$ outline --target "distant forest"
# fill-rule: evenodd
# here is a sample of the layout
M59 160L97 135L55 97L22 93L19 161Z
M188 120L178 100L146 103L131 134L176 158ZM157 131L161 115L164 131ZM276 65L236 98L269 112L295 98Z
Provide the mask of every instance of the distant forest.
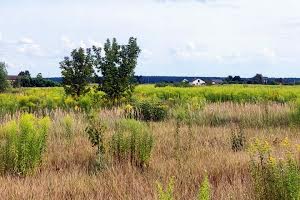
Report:
M211 82L215 80L220 80L224 82L225 83L236 83L245 84L249 83L254 79L252 78L238 78L239 76L232 77L232 79L228 80L228 78L230 79L230 76L226 77L202 77L194 76L196 77L184 76L136 76L136 81L140 84L146 84L167 83L177 83L181 82L185 79L191 82L196 79L201 79L207 82ZM265 77L266 84L299 84L300 82L300 78L267 78ZM61 83L63 78L59 77L53 77L51 78L47 78L45 79L51 80L55 82Z

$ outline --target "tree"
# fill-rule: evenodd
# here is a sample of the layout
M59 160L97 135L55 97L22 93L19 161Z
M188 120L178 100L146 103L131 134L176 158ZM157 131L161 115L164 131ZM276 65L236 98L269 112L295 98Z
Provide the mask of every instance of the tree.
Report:
M79 96L84 94L89 91L89 88L87 87L93 76L94 71L93 68L93 61L91 51L91 49L86 49L85 51L82 47L78 49L74 49L71 53L71 58L67 57L64 58L64 61L60 62L61 73L63 79L62 84L64 88L66 93L75 97L79 97Z
M264 84L264 80L262 74L257 74L252 78L252 82L255 84Z
M18 77L15 83L14 82L14 86L25 87L31 87L32 81L31 75L29 71L27 70L25 71L21 71L18 75Z
M137 39L132 37L131 37L127 45L119 45L115 38L111 41L108 39L104 46L104 57L101 53L102 49L94 46L93 48L96 67L102 76L101 82L98 88L105 93L107 98L114 104L119 103L122 97L130 97L133 91L135 85L134 82L134 70L137 64L137 60L139 55L141 51L137 43Z
M6 64L4 62L0 62L0 92L4 92L8 87L7 75Z
M36 77L37 78L32 79L32 86L37 87L45 87L45 82L44 78L43 78L41 73L38 73Z
M230 74L226 79L225 77L225 82L230 83L232 82L233 78Z
M242 81L241 77L239 76L234 76L232 80L233 82L237 83L241 83Z

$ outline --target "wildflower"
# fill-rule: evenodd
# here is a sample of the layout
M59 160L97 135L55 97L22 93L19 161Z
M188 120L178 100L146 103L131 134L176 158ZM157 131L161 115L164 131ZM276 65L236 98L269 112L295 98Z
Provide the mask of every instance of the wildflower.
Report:
M276 164L276 160L273 156L269 156L269 158L268 162L271 166L275 166Z
M281 142L281 145L284 147L290 147L290 143L287 137Z
M133 110L133 106L132 106L129 104L128 103L125 107L125 111L127 112L131 112Z

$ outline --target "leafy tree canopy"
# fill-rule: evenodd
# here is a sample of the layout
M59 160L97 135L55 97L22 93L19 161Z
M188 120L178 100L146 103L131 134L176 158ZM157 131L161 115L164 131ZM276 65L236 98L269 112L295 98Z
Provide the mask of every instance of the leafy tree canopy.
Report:
M7 75L6 64L4 62L0 62L0 92L4 92L8 87Z
M65 56L64 61L60 62L60 67L62 71L61 72L63 80L62 84L67 94L71 95L75 97L79 97L81 95L86 93L89 89L88 85L91 80L93 76L94 71L93 68L93 60L91 52L91 49L86 49L85 51L82 47L78 49L74 49L71 53L71 57L66 57Z
M107 98L114 104L119 103L120 99L124 97L128 97L132 94L134 87L134 71L136 67L138 57L141 51L137 43L137 39L132 37L129 40L127 45L119 45L114 37L112 41L108 39L105 44L102 52L102 48L93 47L94 55L95 62L97 70L101 73L102 77L99 89L106 93Z

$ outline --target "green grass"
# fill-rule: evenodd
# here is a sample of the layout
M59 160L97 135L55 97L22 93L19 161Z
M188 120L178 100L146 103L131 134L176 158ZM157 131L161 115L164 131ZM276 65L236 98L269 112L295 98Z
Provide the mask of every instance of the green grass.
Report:
M275 86L253 85L230 85L208 86L183 88L175 87L166 87L160 88L153 85L140 85L137 86L133 95L133 101L135 102L147 100L162 102L169 105L179 104L183 104L191 102L195 103L210 102L224 102L247 103L271 102L284 103L294 102L300 99L300 86ZM0 113L13 113L17 111L22 111L31 112L43 110L51 110L59 108L64 109L78 109L89 111L94 108L105 107L106 103L102 97L104 93L92 91L76 100L66 96L63 89L64 88L30 88L14 89L7 93L0 94Z

